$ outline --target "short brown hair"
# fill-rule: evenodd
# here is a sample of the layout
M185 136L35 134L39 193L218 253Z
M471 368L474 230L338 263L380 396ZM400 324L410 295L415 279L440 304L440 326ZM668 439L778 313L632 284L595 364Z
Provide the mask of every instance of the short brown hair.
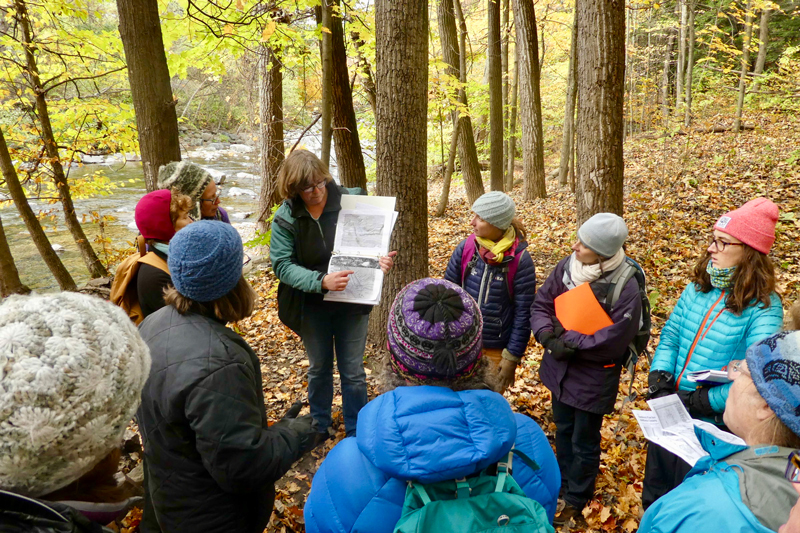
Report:
M497 366L490 360L482 356L477 362L477 367L474 373L468 377L457 378L453 380L442 380L407 378L401 376L394 372L391 363L391 356L388 350L381 352L378 361L378 387L379 393L383 394L401 386L428 385L445 387L457 392L467 390L492 390L498 392L502 390L499 383Z
M193 312L207 316L212 314L219 319L228 322L235 322L252 315L258 295L242 275L235 287L225 295L210 302L197 302L182 295L173 287L169 286L164 289L164 300L167 305L172 305L181 314Z
M775 270L771 259L765 254L744 243L742 258L734 272L732 279L733 287L726 298L725 302L726 308L735 314L740 315L748 306L760 304L764 309L771 307L771 296L776 287ZM712 290L710 276L706 269L711 256L707 250L694 269L694 283L700 292L707 293Z
M170 216L173 227L174 227L178 218L182 212L189 212L194 206L194 202L192 198L179 192L176 188L171 190L170 212Z
M295 150L286 158L278 174L277 181L277 192L283 199L292 199L297 197L302 190L311 186L323 179L327 182L332 181L332 177L322 161L311 152L304 150Z

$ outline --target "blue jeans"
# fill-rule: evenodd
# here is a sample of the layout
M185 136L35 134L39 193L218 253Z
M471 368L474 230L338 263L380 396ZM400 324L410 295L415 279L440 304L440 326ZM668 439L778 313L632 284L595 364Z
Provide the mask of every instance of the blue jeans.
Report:
M363 363L369 315L331 312L327 310L318 308L313 310L307 309L304 315L300 333L309 358L308 383L308 395L311 416L321 429L327 429L331 423L331 413L334 389L333 384L333 364L335 355L341 380L343 411L346 433L349 437L356 432L357 417L360 410L368 402L366 376Z

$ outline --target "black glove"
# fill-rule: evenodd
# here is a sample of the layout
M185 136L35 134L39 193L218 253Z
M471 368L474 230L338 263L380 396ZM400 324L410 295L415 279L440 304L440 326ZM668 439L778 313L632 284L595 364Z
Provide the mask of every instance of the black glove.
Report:
M667 396L675 393L674 389L675 381L674 377L672 374L665 371L655 370L657 371L651 371L648 376L648 383L649 387L647 397L648 400Z
M565 361L571 358L575 354L577 347L575 344L556 337L551 337L545 347L556 360L561 361Z
M551 320L553 327L553 334L557 337L562 337L566 331L559 319L555 315L551 316Z
M297 416L304 405L300 402L295 402L287 411L283 418L276 424L290 429L298 435L299 441L299 449L298 458L316 447L319 442L317 438L317 428L311 415Z
M678 395L693 418L714 418L717 414L712 408L709 397L709 388L705 387L699 387L693 391L678 391Z

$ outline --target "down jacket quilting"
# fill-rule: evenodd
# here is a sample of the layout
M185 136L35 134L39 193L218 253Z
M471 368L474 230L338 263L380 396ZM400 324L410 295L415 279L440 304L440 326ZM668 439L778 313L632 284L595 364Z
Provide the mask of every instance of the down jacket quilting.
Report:
M771 305L765 309L760 304L747 307L741 315L736 315L724 307L727 293L715 288L706 294L698 291L694 283L690 283L683 292L663 329L651 366L651 371L660 370L670 372L676 377L677 385L681 390L694 390L696 385L684 378L677 380L686 364L685 372L709 369L722 369L732 360L744 359L747 347L780 330L783 320L782 304L774 292L771 297ZM713 409L721 414L724 410L730 384L710 388L709 397ZM701 335L687 365L686 360L698 331Z
M372 533L391 533L401 514L408 480L430 483L453 479L478 472L503 458L514 445L539 464L541 469L534 471L515 457L513 464L513 477L528 496L542 504L552 521L561 482L555 456L543 432L533 420L521 414L514 414L505 399L497 393L481 390L456 392L444 387L417 386L398 388L373 400L359 414L357 437L344 439L330 452L315 475L304 511L307 532Z
M445 279L462 286L478 303L484 320L483 335L483 347L495 349L506 348L513 356L522 357L525 353L530 336L530 309L536 290L536 277L534 264L524 241L519 243L513 254L521 255L513 283L513 300L509 291L507 275L502 265L488 265L478 254L474 267L465 272L465 279L462 284L462 256L466 240L463 240L455 249L446 268ZM502 264L507 265L515 256L506 255Z

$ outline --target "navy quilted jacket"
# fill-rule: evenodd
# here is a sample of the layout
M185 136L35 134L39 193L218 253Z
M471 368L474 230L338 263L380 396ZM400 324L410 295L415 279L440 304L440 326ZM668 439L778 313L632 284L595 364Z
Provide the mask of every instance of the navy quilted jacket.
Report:
M519 243L515 251L516 255L521 254L513 285L513 300L509 291L506 272L502 265L487 265L478 253L475 265L465 273L465 280L461 280L463 248L466 242L466 238L456 248L451 257L446 270L445 279L462 286L478 303L484 320L483 334L483 347L497 349L506 348L514 356L522 357L525 353L531 332L530 325L530 308L536 292L536 279L534 263L526 249L528 244L524 241ZM504 265L512 260L512 255L507 255L504 259Z

